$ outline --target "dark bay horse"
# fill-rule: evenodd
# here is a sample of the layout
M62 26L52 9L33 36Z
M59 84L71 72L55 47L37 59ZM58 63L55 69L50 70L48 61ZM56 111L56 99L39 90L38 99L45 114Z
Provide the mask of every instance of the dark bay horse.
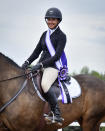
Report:
M79 83L81 87L82 91L82 93L80 97L73 99L73 103L71 104L62 104L61 101L59 103L62 115L64 119L64 121L62 127L58 126L55 124L47 125L44 120L43 115L43 111L45 106L45 102L42 101L38 96L34 90L33 85L31 80L29 80L26 86L22 92L5 110L0 113L0 119L5 126L11 131L54 131L59 128L62 128L68 125L74 121L77 120L81 126L83 130L84 131L99 131L99 129L101 122L105 121L105 82L94 77L89 75L78 75L74 77ZM20 89L26 78L25 76L3 82L0 82L0 107L13 97L16 92ZM17 64L7 57L0 53L0 81L6 79L10 78L24 74L24 72ZM0 131L5 131L1 129L0 129ZM40 124L41 121L41 126Z

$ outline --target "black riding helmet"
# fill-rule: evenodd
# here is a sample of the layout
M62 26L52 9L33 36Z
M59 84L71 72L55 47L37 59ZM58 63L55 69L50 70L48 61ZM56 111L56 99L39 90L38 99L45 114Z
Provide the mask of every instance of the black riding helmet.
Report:
M62 15L61 11L57 8L52 8L48 9L45 15L45 20L48 18L56 18L60 20L61 23L62 19Z

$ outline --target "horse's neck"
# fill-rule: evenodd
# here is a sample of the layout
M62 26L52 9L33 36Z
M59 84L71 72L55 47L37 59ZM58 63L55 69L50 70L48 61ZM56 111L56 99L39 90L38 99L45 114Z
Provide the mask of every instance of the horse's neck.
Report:
M1 58L0 63L0 80L6 79L17 76L18 75L23 73L22 69L19 68L14 65L13 65L6 60L5 58Z
M9 62L5 60L7 59L1 58L0 61L0 81L15 77L19 75L22 75L23 73L23 71L17 67L15 67L15 65L10 64L12 63L7 63ZM2 82L0 82L0 98L6 96L4 95L11 96L9 95L13 96L15 94L13 92L17 93L14 91L16 91L18 87L17 85L20 83L21 83L22 80L19 78L17 79L9 80ZM15 90L14 89L15 87ZM12 93L14 94L11 94Z

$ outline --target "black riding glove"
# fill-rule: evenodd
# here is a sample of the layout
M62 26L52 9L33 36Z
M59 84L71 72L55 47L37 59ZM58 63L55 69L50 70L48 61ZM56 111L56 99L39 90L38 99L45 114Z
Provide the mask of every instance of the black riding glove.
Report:
M29 61L25 61L23 65L22 66L23 69L27 69L29 65Z
M40 63L36 64L36 65L32 67L32 72L34 72L41 69L42 67L43 69L43 64L41 63Z

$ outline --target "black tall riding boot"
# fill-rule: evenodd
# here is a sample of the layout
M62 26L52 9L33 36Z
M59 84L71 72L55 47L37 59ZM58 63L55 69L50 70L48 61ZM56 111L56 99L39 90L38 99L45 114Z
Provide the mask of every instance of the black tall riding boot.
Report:
M50 120L53 121L54 124L54 120L56 122L60 122L60 123L64 120L61 118L61 114L58 103L57 98L56 96L53 88L50 88L46 94L45 92L45 98L48 102L51 108L52 115L50 115L50 114L45 116L50 122Z

